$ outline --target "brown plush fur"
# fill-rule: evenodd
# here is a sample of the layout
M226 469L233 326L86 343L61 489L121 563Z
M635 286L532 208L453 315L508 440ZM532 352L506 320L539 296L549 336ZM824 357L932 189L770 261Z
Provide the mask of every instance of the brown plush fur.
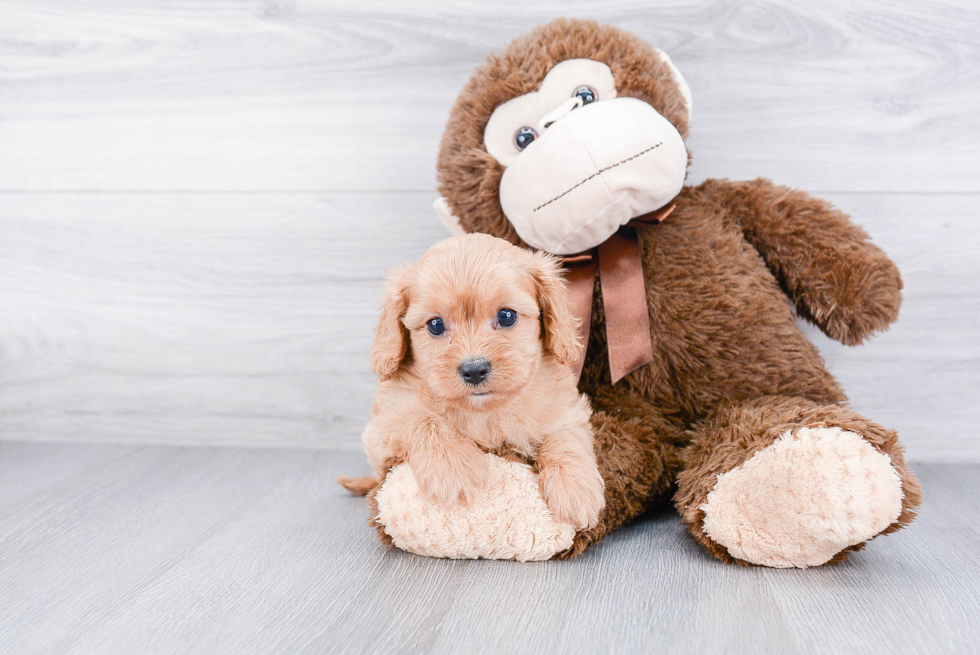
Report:
M685 187L676 200L677 208L665 223L639 231L655 360L611 386L607 358L603 309L597 281L590 340L580 387L592 399L597 458L606 486L606 507L597 526L578 534L573 548L562 556L572 556L652 506L667 501L678 484L676 503L692 534L713 554L726 561L734 559L702 532L698 507L719 474L739 465L787 428L832 423L863 435L874 447L890 456L904 486L903 514L885 532L892 532L911 520L922 495L914 476L906 467L896 435L844 408L845 395L816 350L797 327L793 311L844 344L857 344L897 319L902 283L897 268L848 217L822 200L763 180L742 183L711 179L696 187ZM519 38L474 73L452 110L438 157L440 190L465 230L484 232L521 244L499 206L498 191L502 168L483 147L483 133L493 109L511 98L537 89L552 65L569 58L590 58L610 65L619 95L644 100L668 118L685 138L688 128L683 100L667 68L649 45L631 34L589 21L558 20Z

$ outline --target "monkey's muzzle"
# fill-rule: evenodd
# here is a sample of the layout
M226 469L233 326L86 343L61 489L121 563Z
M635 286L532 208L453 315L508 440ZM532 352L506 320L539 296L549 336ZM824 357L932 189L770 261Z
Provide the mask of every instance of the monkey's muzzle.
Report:
M682 137L670 122L646 102L632 98L615 98L575 109L552 123L504 172L500 187L500 199L503 211L523 240L533 247L556 254L571 254L585 251L602 243L633 218L659 209L676 197L683 185L687 163L687 153Z

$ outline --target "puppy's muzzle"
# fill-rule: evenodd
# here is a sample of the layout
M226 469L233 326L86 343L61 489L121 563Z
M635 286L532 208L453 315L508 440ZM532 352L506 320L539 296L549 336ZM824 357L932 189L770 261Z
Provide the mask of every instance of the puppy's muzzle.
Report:
M474 386L482 384L488 378L491 368L490 361L484 358L467 360L460 364L457 371L466 384Z

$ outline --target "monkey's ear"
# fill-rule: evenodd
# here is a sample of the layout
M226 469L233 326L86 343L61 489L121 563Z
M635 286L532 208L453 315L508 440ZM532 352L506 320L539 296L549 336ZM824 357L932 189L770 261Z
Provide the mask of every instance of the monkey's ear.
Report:
M688 83L667 54L658 48L654 48L659 57L669 68L672 74L673 79L678 86L685 103L688 123L691 123L692 109L692 94Z
M444 224L454 236L460 236L466 234L466 231L462 228L458 217L453 214L445 198L440 196L434 203L434 208L437 214Z
M381 381L385 381L393 377L409 352L409 333L402 320L408 308L409 276L409 267L404 267L394 271L390 276L382 305L382 312L377 326L370 359L372 369Z
M532 268L537 294L537 300L542 313L543 340L546 348L552 353L560 364L572 364L578 360L585 345L579 340L579 320L574 314L569 300L567 287L562 275L561 265L555 257L540 251L532 254L533 261Z

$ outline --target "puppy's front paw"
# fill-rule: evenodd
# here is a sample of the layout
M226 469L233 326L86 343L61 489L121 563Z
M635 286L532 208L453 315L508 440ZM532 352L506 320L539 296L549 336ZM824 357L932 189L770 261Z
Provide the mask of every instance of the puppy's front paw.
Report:
M450 507L460 503L468 505L475 501L480 492L485 488L489 470L489 466L484 455L474 444L450 446L438 453L413 453L409 458L422 495L428 500L445 507Z
M539 473L539 482L543 498L555 518L560 521L571 524L578 531L589 529L597 524L600 512L605 507L604 484L602 478L594 464L590 466L580 466L566 464L546 467Z

